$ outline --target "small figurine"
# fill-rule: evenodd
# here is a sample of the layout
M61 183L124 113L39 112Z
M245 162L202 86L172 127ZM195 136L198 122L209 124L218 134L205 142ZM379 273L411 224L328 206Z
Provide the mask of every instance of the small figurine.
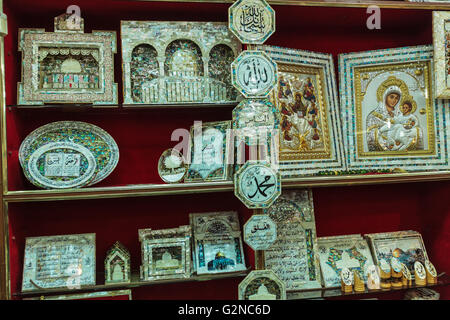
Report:
M114 283L127 283L131 282L130 252L118 241L108 250L105 260L105 284Z
M380 285L381 289L386 290L392 289L391 288L391 284L390 280L391 276L391 267L389 263L385 260L381 260L379 268L380 276L381 280Z
M380 277L378 272L378 268L374 265L370 265L367 270L367 286L369 290L379 290L380 288Z
M341 273L341 290L345 293L351 293L353 290L353 285L354 281L353 274L349 269L350 268L342 268Z
M436 284L437 282L437 273L435 268L433 264L428 260L425 261L426 276L427 280L427 284Z
M416 261L414 264L415 278L415 282L416 286L425 286L426 284L426 273L425 268L421 262L420 261Z
M354 278L354 288L355 292L365 292L365 287L364 278L359 276L361 275L359 273L357 270L353 270Z

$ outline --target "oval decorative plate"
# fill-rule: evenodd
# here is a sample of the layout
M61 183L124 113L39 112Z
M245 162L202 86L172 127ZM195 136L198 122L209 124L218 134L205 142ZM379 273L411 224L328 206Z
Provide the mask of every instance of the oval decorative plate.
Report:
M175 149L168 149L163 152L158 162L158 171L159 175L164 182L169 183L177 183L183 179L187 171L187 166L183 157L181 153Z
M94 179L87 185L92 185L99 182L107 177L114 169L117 165L119 158L119 150L117 145L113 138L104 130L97 126L88 123L77 121L58 121L43 126L36 129L27 136L22 143L19 150L19 160L24 171L28 165L28 161L34 151L49 143L56 142L69 142L81 145L90 150L96 159L96 167L97 173Z
M52 142L44 145L33 152L27 162L27 167L23 169L26 176L36 186L49 189L78 188L86 185L94 179L96 171L96 159L90 150L79 144L68 142Z

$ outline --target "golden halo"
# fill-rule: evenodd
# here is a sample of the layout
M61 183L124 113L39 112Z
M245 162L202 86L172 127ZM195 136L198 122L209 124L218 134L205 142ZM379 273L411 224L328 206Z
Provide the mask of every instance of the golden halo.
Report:
M417 109L417 104L415 100L414 100L412 96L408 95L403 95L403 97L401 101L400 106L401 106L406 102L410 102L412 106L411 112L409 113L413 114Z
M384 93L388 88L392 86L396 86L400 88L403 97L405 95L409 96L409 90L405 82L399 79L394 76L389 76L388 79L381 83L377 90L377 100L378 102L382 102Z

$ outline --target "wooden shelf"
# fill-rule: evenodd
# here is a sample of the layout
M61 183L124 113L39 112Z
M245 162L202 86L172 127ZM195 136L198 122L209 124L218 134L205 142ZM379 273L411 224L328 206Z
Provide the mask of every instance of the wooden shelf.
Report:
M439 286L445 286L450 285L450 276L445 273L441 273L438 277L438 280L436 284L429 284L425 286L418 286L414 285L407 287L403 287L399 289L394 289L384 290L380 289L376 290L370 290L370 291L366 288L365 292L356 292L346 293L342 292L340 287L336 287L313 289L293 291L287 293L287 300L298 300L312 298L327 298L345 296L363 296L369 294L382 294L395 292L404 291L411 289L420 288L425 288L423 287L431 288Z
M165 104L128 104L106 105L80 104L55 104L33 105L8 105L7 108L22 110L58 109L68 111L88 111L94 109L124 109L126 110L131 109L136 110L141 109L145 110L154 109L156 110L165 109L175 110L180 109L200 109L204 108L231 107L235 107L240 102L234 102L232 103L183 103L173 104L169 103Z
M54 190L9 191L4 194L4 199L8 202L48 201L71 200L115 198L130 197L160 196L165 195L188 194L219 192L230 192L234 191L233 181L229 181L190 183L164 184L148 184L93 188ZM400 183L424 182L431 181L450 180L450 171L436 172L399 173L385 174L357 175L335 176L312 176L297 178L290 178L282 180L282 188L330 187Z
M82 286L78 289L60 288L48 289L14 293L13 296L20 297L24 297L39 296L53 294L70 294L91 291L105 291L141 287L164 284L188 282L199 281L207 281L225 279L240 277L245 277L252 270L248 269L243 271L225 273L221 274L217 274L195 275L189 278L169 279L149 281L140 281L138 273L133 273L131 277L131 282L124 284L107 284ZM104 274L100 274L96 275L99 280L104 282Z
M328 7L340 7L363 8L367 8L368 6L375 5L381 8L399 9L440 10L450 10L450 3L434 2L436 3L428 2L417 2L401 1L359 0L315 0L307 1L297 0L266 0L271 5L305 6ZM235 0L127 0L130 1L148 1L171 2L191 2L214 3L227 3L231 4L235 2Z

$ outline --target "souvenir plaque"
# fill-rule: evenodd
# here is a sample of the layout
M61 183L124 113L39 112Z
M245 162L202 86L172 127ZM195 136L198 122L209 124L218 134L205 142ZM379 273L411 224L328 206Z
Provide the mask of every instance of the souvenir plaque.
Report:
M251 44L263 44L275 31L275 12L265 0L237 0L229 9L229 28L233 33L242 43Z
M246 270L240 227L237 212L228 212L204 213L196 213L190 214L190 220L193 232L194 262L197 274L214 273L222 273Z
M449 121L448 102L434 98L434 72L432 46L409 47L345 54L340 55L341 80L340 84L342 117L343 121L344 149L347 153L346 157L348 169L381 169L400 168L408 171L433 170L447 170L450 166L448 159L448 126Z
M272 46L255 46L259 50L264 51L278 65L278 81L274 90L270 93L269 98L280 114L279 156L280 164L280 172L283 177L294 177L309 174L313 174L325 170L345 170L345 161L343 155L341 125L333 59L331 54L327 54Z
M277 239L265 253L265 267L274 271L281 280L285 283L287 291L317 288L321 288L321 280L319 262L317 251L317 247L316 232L312 191L308 189L300 189L298 190L285 190L270 208L264 210L264 214L267 214L277 224Z
M67 142L53 142L42 146L35 150L30 156L24 169L24 173L28 180L38 187L50 189L77 188L87 185L93 179L96 172L96 160L93 154L86 148L79 144Z
M185 182L202 181L213 181L228 180L230 172L230 164L229 155L231 148L231 139L230 137L231 121L223 121L221 122L215 122L203 123L200 125L194 125L191 129L192 144L191 151L191 162L185 178Z
M437 98L446 99L450 98L450 46L447 44L450 39L450 13L445 11L433 11L433 36L434 58L435 74L436 96Z
M132 295L131 290L115 290L113 291L108 291L92 292L77 294L62 295L52 296L44 296L29 298L25 298L22 300L132 300Z
M190 242L191 236L191 226L181 226L177 228L157 230L145 229L138 230L141 244L142 265L141 266L141 279L145 281L165 279L184 278L189 278L191 275L191 246Z
M374 265L370 265L366 270L365 275L366 280L367 278L367 288L370 290L376 290L380 289L380 277L378 273L378 268Z
M114 81L114 53L116 53L116 33L112 31L94 31L90 34L83 32L83 19L78 27L70 21L71 14L64 14L55 18L55 32L45 32L45 29L19 29L19 51L22 51L22 82L18 83L18 105L41 105L45 103L91 103L95 105L102 105L117 104L117 85Z
M106 255L105 262L105 284L114 283L127 283L131 282L131 259L129 251L118 241L108 250Z
M281 181L280 174L271 167L265 162L261 162L247 161L244 165L234 176L235 188L234 190L235 196L245 204L247 208L251 209L264 208L270 207L275 200L281 195Z
M414 264L414 272L415 278L414 276L415 282L415 284L418 286L422 286L426 285L426 271L424 266L420 261L416 261Z
M30 179L28 169L30 157L42 147L48 148L47 144L62 143L77 144L77 149L84 150L86 147L95 158L96 167L94 176L92 180L88 181L88 185L92 185L101 181L107 177L115 168L119 160L119 150L117 145L113 138L104 130L97 126L88 123L76 121L60 121L47 124L38 128L29 134L20 145L19 154L19 160L26 176ZM64 154L53 157L59 162L53 164L53 169L58 169L59 174L63 175ZM81 163L80 168L81 174L88 168L85 163ZM72 165L70 174L73 174L77 167ZM44 170L42 165L39 170ZM38 160L38 164L43 160ZM62 181L61 176L57 176ZM61 164L58 168L57 163Z
M248 146L262 135L266 135L264 138L268 139L268 135L272 134L274 129L278 129L280 124L280 119L279 112L269 100L265 99L245 99L239 103L239 105L233 109L233 129L235 129L235 135L244 138Z
M326 237L317 238L318 248L318 252L323 280L325 287L335 287L340 286L340 272L345 267L349 269L352 272L356 271L361 279L367 282L367 275L369 266L373 265L373 261L369 246L366 240L359 234L354 234L352 235Z
M273 271L269 270L254 270L240 283L238 288L239 292L239 300L286 300L286 288L284 283Z
M216 22L171 22L149 21L121 21L122 54L123 64L124 94L124 104L168 104L203 103L232 103L237 101L238 95L231 82L231 64L241 51L241 44L228 29L226 23Z
M163 152L158 162L158 172L160 177L164 182L169 183L176 183L182 181L187 171L187 167L185 159L179 151L171 148Z
M368 238L371 248L373 257L375 264L379 264L383 261L388 262L394 257L407 266L413 276L414 272L414 263L417 261L424 263L428 258L421 234L415 231L407 230L409 231L403 231L383 233L367 234L364 236Z
M266 250L275 242L277 238L276 225L274 221L267 215L253 215L245 224L243 229L244 233L244 241L254 250Z
M95 255L96 248L95 243L95 233L89 234L81 234L54 236L38 237L28 237L25 241L25 248L22 291L26 291L41 290L53 288L74 288L85 285L95 285L96 268L95 267L96 262Z
M261 51L249 50L245 50L231 63L232 83L236 89L247 98L266 97L275 86L277 82L277 65L268 55Z

